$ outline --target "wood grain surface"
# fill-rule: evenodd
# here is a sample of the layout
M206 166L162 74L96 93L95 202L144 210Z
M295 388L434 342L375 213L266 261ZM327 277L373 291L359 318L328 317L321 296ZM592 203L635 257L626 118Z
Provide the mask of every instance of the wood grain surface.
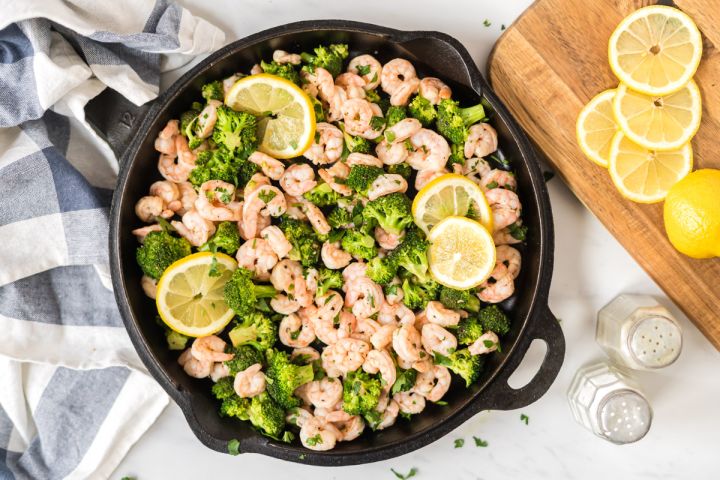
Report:
M538 0L499 38L489 61L489 77L493 88L506 104L543 154L576 195L597 217L715 346L720 350L720 259L694 260L675 251L665 236L662 215L662 204L642 205L623 199L614 187L607 173L584 157L575 140L575 123L577 115L586 102L600 91L617 86L618 81L609 68L607 60L608 39L621 19L636 9L657 2L624 0ZM703 119L701 127L693 142L695 168L720 168L720 54L716 47L720 42L720 0L677 0L676 5L692 17L704 35L703 59L695 78L703 94ZM572 231L557 230L556 235L575 235Z

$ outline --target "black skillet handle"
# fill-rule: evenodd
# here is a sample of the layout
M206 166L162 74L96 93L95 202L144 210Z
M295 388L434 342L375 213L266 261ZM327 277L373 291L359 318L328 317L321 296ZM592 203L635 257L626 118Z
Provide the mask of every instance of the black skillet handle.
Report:
M484 408L494 410L512 410L526 406L536 401L546 393L556 378L563 363L565 352L565 339L559 323L546 305L530 325L529 330L518 347L520 351L513 355L513 359L499 374L493 381L486 392ZM524 357L531 343L536 339L544 341L547 346L546 354L540 367L534 378L524 386L518 389L511 388L506 380L513 374Z
M90 125L101 138L107 142L119 161L123 158L124 153L137 132L142 121L153 102L149 102L141 106L137 106L111 88L107 88L90 101L85 108L86 119Z

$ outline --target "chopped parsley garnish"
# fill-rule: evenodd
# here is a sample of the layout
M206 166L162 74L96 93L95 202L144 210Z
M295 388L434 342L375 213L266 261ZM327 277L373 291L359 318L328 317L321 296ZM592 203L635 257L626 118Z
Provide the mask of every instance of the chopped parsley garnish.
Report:
M239 448L240 444L239 440L235 439L233 439L229 441L227 445L228 453L235 456L239 454L240 452Z
M488 442L478 437L473 436L473 438L475 442L476 447L486 447L488 446Z
M395 474L396 477L400 480L407 480L417 475L418 469L414 467L406 474L402 474L398 472L391 468L391 472Z
M371 67L368 65L359 65L356 67L358 74L358 75L363 76L367 75L371 72Z
M454 440L454 448L460 448L464 446L464 439L458 439Z
M522 414L520 416L521 421L525 423L525 425L528 425L529 419L528 415Z
M316 435L307 439L306 442L308 446L315 446L323 443L323 441L320 435L321 434L316 434Z

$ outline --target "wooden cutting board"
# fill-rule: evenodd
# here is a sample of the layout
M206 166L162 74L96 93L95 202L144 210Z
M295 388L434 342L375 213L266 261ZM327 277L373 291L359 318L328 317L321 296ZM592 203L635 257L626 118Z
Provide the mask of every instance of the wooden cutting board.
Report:
M635 9L658 2L635 0L538 0L499 38L489 61L489 76L493 88L506 104L549 162L577 196L597 217L715 346L720 350L720 259L694 260L677 253L666 238L663 224L662 204L642 205L623 199L617 192L605 171L585 158L575 142L575 124L577 115L587 101L602 90L615 87L618 81L609 68L607 60L608 39L619 22ZM703 93L703 119L701 127L693 142L696 168L720 168L720 53L715 46L720 46L720 0L677 0L676 5L692 17L704 35L703 59L695 78ZM556 235L576 235L571 229L557 230Z

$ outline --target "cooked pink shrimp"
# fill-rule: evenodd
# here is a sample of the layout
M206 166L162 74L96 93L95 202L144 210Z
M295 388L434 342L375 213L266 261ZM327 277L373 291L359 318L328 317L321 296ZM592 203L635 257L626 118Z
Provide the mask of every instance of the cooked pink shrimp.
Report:
M440 353L445 356L450 355L457 347L457 339L452 333L439 325L431 323L427 323L422 328L421 337L423 348L431 355L436 352Z
M343 270L342 274L344 283L343 287L343 291L347 291L348 285L353 281L360 278L367 278L366 272L367 264L361 261L357 261L350 264Z
M301 56L298 54L292 54L287 52L283 50L275 50L272 55L273 61L278 63L283 64L289 63L295 65L299 65L301 62Z
M307 398L314 407L330 409L342 400L343 388L342 382L334 378L325 377L324 379L309 382L306 392Z
M427 305L425 311L428 321L431 323L446 327L447 326L455 326L460 322L461 315L458 311L445 308L441 302L437 301L430 301Z
M404 232L398 235L399 234L390 233L381 228L382 227L377 226L374 230L374 237L382 249L391 250L396 248L401 242L404 236Z
M284 163L266 154L259 151L255 151L249 156L248 160L260 167L264 175L274 180L279 180L285 171Z
M230 371L228 366L224 363L214 363L210 375L210 377L213 382L217 382L221 379L230 376Z
M166 179L176 183L187 181L190 172L194 167L194 165L189 165L183 162L177 156L163 153L159 156L158 169L162 176Z
M426 405L426 400L423 396L411 391L406 392L399 392L393 395L393 400L398 404L400 412L407 414L418 414L422 412Z
M231 209L228 205L234 201L235 191L235 186L230 183L218 180L210 180L203 183L200 188L200 191L195 202L195 208L200 215L206 219L214 222L239 220L236 213L237 209Z
M171 221L172 225L180 235L188 240L192 246L198 247L207 242L209 238L216 230L214 223L204 218L194 208L184 214L181 221Z
M384 134L386 139L391 143L401 143L410 138L422 129L422 125L419 120L412 118L406 118L401 120L392 126L386 129Z
M398 356L404 360L410 362L414 362L421 359L420 351L421 345L421 335L412 324L403 324L393 333L393 348Z
M407 105L411 96L417 92L419 87L420 82L417 78L413 78L405 81L395 91L390 97L390 104L394 106L402 106Z
M286 295L278 294L270 300L270 305L273 311L284 315L288 315L297 312L301 307L299 302L295 298L290 298Z
M308 295L306 283L300 263L296 261L288 259L284 259L278 263L272 270L270 280L276 290L287 293L299 302L301 306L307 306L312 302L312 298Z
M326 235L330 232L331 228L326 219L324 214L320 208L308 201L303 201L303 212L304 212L315 231L322 235Z
M276 187L268 185L262 185L255 190L246 197L243 208L242 213L243 228L246 235L253 237L257 234L258 230L257 220L259 215L276 217L281 215L286 211L287 207L283 193Z
M348 94L345 89L339 86L335 86L330 96L326 99L327 103L327 122L336 122L342 120L343 114L342 108L344 104L348 99Z
M362 366L364 371L371 374L380 373L384 385L383 389L387 391L392 387L396 380L396 368L392 358L386 350L371 350L368 354Z
M268 242L261 238L254 238L246 241L241 245L236 254L238 265L254 272L254 277L262 281L266 281L270 279L270 272L278 262L278 258Z
M178 189L180 197L179 199L181 204L180 208L175 212L180 215L184 215L189 210L193 209L195 201L197 198L197 193L193 185L189 182L182 182L177 184Z
M305 86L307 91L313 96L317 96L326 101L332 96L335 90L335 86L332 74L324 68L316 67L312 73L306 70L301 70L301 76L306 82Z
M341 157L343 151L344 139L342 131L330 123L320 122L316 124L316 131L319 135L318 141L314 141L312 145L302 154L316 165L321 165L333 163Z
M329 185L331 189L344 196L351 196L353 192L352 189L343 183L338 183L337 179L346 179L350 170L347 164L341 161L336 163L330 168L326 169L322 168L318 170L318 175Z
M426 185L436 178L437 178L448 173L450 173L444 168L440 170L431 170L429 169L425 170L421 170L417 173L415 183L415 189L419 191Z
M415 150L409 155L408 160L409 165L417 170L439 170L443 169L451 153L450 148L446 140L439 134L431 130L423 128L410 137L410 141Z
M470 127L468 131L468 136L464 146L464 153L466 158L477 157L484 157L496 151L498 146L497 133L493 127L487 123L479 123Z
M517 181L515 175L511 172L498 169L493 169L481 177L481 181L480 183L483 188L487 190L495 188L503 188L515 191L517 188Z
M428 401L437 402L448 392L452 380L451 376L447 368L443 366L434 365L431 370L433 377L432 384L433 382L432 388L423 394Z
M350 338L343 338L325 348L321 354L322 364L328 375L332 377L332 373L339 373L343 375L356 370L362 366L368 353L371 349L370 344L361 340Z
M155 141L154 147L158 152L172 156L176 155L176 149L175 138L179 133L179 120L170 120L159 134Z
M141 286L145 295L152 299L156 299L157 281L154 279L144 274L141 278Z
M285 419L286 423L299 427L301 427L309 420L314 417L308 410L299 407L295 407L288 410ZM300 389L308 384L304 384L297 388ZM296 394L297 396L297 389Z
M317 451L325 451L333 449L341 437L342 439L342 433L333 425L313 416L304 423L300 430L300 439L303 446L309 449Z
M493 233L493 239L496 246L517 244L523 241L517 238L513 234L510 226L509 226L502 229L498 230ZM521 223L519 219L516 223L517 224Z
M386 325L380 325L376 332L372 334L370 338L370 342L374 348L378 350L382 350L391 345L392 341L393 334L397 327L396 325L392 324L388 324Z
M521 255L518 250L508 245L501 245L496 247L496 261L503 264L507 267L508 272L514 280L518 276L521 268Z
M135 212L139 219L147 223L153 222L156 218L161 216L164 211L164 202L160 197L154 196L144 196L139 199L135 206Z
M297 220L306 220L307 217L302 210L302 201L299 197L290 195L286 193L285 196L286 200L287 208L286 214L290 217Z
M286 257L293 247L287 239L282 231L276 226L270 225L272 226L265 227L260 233L261 238L267 241L268 244L275 253L278 259Z
M423 97L430 101L433 105L437 105L442 100L451 98L452 92L449 86L439 79L435 77L425 77L420 81L419 90L419 94Z
M211 362L222 362L230 360L235 356L230 353L225 353L226 343L219 337L215 335L207 336L196 338L191 347L191 353L196 360Z
M382 90L391 95L403 85L403 83L411 79L416 79L417 77L416 70L410 62L401 58L395 58L382 66L382 70L380 76Z
M243 195L246 199L253 191L264 185L271 185L270 179L261 173L255 173L247 183L244 188Z
M367 54L365 54L352 58L349 63L347 71L361 76L365 84L364 86L365 90L373 90L380 84L382 73L382 66L379 61L372 56Z
M363 318L369 317L377 313L384 302L384 294L382 288L377 284L368 278L360 278L351 282L348 286L345 299L345 306L351 307L353 313L356 317Z
M487 161L481 157L474 157L466 159L466 160L463 166L463 174L467 176L477 178L481 178L489 173L492 169ZM478 179L478 183L480 183Z
M289 166L280 179L280 185L287 194L298 197L311 190L317 185L315 178L315 173L310 165L303 163L297 163Z
M178 364L183 367L184 371L190 376L194 378L206 378L211 374L214 364L212 361L202 361L195 358L191 352L191 348L187 348L178 358Z
M262 366L259 362L242 371L237 373L234 379L233 385L235 393L242 398L250 398L258 395L264 392L266 387L266 380L265 376L261 370Z
M307 268L305 272L305 276L307 289L310 295L314 297L316 294L318 286L318 281L319 273L316 268Z
M260 74L264 72L262 68L259 64L254 64L250 71L250 75L255 75Z
M363 135L367 130L371 128L371 124L374 113L368 101L363 99L348 99L343 105L342 110L345 129L350 135Z
M208 138L212 133L217 120L217 108L222 105L222 102L213 99L208 101L208 103L196 118L197 125L195 131L197 136L202 139Z
M390 400L386 408L381 412L380 421L375 427L375 430L382 430L391 426L395 423L396 420L399 413L399 407L398 403L394 400Z
M358 415L352 415L348 414L342 410L336 410L326 415L325 420L336 426L342 435L339 439L339 441L352 441L361 435L364 431L365 423L362 417Z
M521 206L519 198L515 192L500 188L496 188L487 191L485 195L492 210L494 227L495 230L500 230L514 223L520 218L521 210Z
M282 319L278 328L278 333L280 341L285 345L294 348L300 348L309 346L315 340L316 336L311 322L303 320L296 314L290 314Z
M318 351L311 347L302 347L298 348L294 348L290 356L291 361L296 362L303 365L309 364L315 361L320 359L320 355Z
M477 355L486 354L494 351L498 349L499 341L498 335L495 332L489 331L484 333L472 344L467 348L471 355Z
M398 174L381 174L372 183L368 190L368 196L369 200L374 200L383 196L398 192L406 192L408 187L407 182L404 177Z
M384 139L376 147L375 151L378 158L386 165L394 165L402 163L408 158L409 152L407 146L404 142L391 144Z
M367 154L359 153L355 152L348 155L346 162L347 166L350 167L357 165L362 165L379 167L383 167L383 162L375 156Z
M321 258L326 267L330 269L341 269L346 267L352 260L352 256L348 253L340 248L340 242L326 242L323 243L321 250Z
M238 221L237 224L240 235L244 240L249 240L253 238L256 238L257 234L267 227L271 225L271 218L258 214L255 221L255 236L248 236L244 228L244 224L242 221ZM244 202L239 202L241 213L244 206Z
M339 75L335 78L335 85L341 87L346 91L348 99L358 98L363 100L365 97L365 82L363 78L356 74L351 72L347 72Z
M378 322L384 325L397 325L398 323L405 324L414 325L416 320L415 315L412 310L402 303L400 302L393 304L386 302L381 308L378 315Z
M140 243L144 243L145 238L149 233L154 232L159 232L163 230L159 224L155 224L135 229L131 232L135 235Z
M392 306L396 305L402 302L404 296L404 292L401 286L401 282L398 277L394 277L392 281L385 290L386 292L386 303Z
M477 295L480 300L487 303L498 303L510 297L514 292L514 280L507 267L502 263L497 263L488 280L479 286Z
M374 320L370 318L357 318L355 326L350 337L362 340L367 342L371 342L371 338L373 334L377 332L380 327L381 327L379 323Z
M327 345L332 345L341 339L345 338L349 338L356 325L356 317L349 312L341 311L342 305L342 298L337 292L329 291L335 293L333 298L341 301L337 309L337 302L331 302L324 304L322 299L317 300L322 306L313 318L313 324L316 336L321 341ZM336 328L334 320L339 314L339 321ZM337 312L333 316L332 312Z
M172 210L173 212L177 212L182 206L180 199L180 192L178 187L175 183L166 180L162 181L157 181L150 185L149 194L163 199L164 208Z
M236 73L224 79L222 83L223 87L223 92L226 96L229 91L240 78L242 78L242 74L238 73Z
M177 135L175 138L176 143L176 147L178 158L178 163L185 165L189 172L195 167L197 156L189 147L187 139L181 135Z

